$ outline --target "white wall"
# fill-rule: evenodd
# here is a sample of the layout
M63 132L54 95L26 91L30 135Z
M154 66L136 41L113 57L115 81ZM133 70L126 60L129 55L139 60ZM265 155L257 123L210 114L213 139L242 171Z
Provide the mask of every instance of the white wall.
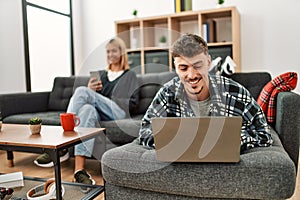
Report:
M287 71L296 71L300 76L300 61L297 54L300 53L300 42L299 38L300 28L299 24L300 14L298 10L300 7L300 1L296 0L275 0L271 1L251 0L225 0L225 6L236 6L240 12L241 18L241 35L242 71L268 71L274 77ZM87 73L87 70L83 69L90 59L87 59L92 55L96 58L98 54L94 55L97 50L103 50L106 40L115 35L114 20L129 19L133 17L131 13L134 9L138 9L138 16L140 17L160 15L174 13L174 0L113 0L108 1L92 0L74 0L74 18L75 54L76 74ZM26 91L25 78L24 53L22 30L21 0L0 0L0 93ZM193 0L193 10L197 10L213 8L217 0ZM104 52L103 55L99 55L99 60L105 63ZM300 94L300 82L296 90Z
M24 52L22 21L21 1L13 0L0 0L0 93L9 93L22 92L26 91L25 69Z

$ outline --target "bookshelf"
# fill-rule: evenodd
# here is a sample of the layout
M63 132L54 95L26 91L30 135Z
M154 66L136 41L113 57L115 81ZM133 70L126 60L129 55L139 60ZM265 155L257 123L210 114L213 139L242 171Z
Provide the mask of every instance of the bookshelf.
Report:
M156 67L158 71L173 70L173 62L169 49L175 40L179 38L181 34L188 33L193 33L201 35L205 39L207 40L209 51L213 58L220 56L224 59L227 55L231 56L236 64L237 64L236 71L241 71L240 44L240 16L236 7L222 7L222 8L194 11L187 11L173 14L124 20L115 21L115 28L117 36L121 37L125 41L131 67L136 69L137 73L148 73L155 70L153 69L148 69ZM160 37L165 36L167 40L165 45L160 44Z

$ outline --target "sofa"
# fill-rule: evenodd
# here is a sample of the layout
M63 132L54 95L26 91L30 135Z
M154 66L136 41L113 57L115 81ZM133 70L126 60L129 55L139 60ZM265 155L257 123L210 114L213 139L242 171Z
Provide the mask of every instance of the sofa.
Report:
M201 199L210 200L214 199L218 200L223 199L285 199L290 198L293 194L295 189L299 154L300 116L298 111L300 106L300 95L292 92L281 92L277 95L276 102L276 123L271 125L271 134L274 140L274 144L270 147L258 147L243 152L240 156L240 162L236 163L171 163L157 161L154 150L148 149L138 144L136 139L129 143L106 151L103 155L101 161L102 174L105 182L105 200L131 199L140 200L144 199L155 200L181 199L188 200ZM237 73L232 75L231 78L244 85L256 100L262 89L271 79L270 74L265 72L259 73L252 72L250 73Z
M129 119L101 122L101 126L106 127L106 135L109 143L104 153L96 151L101 148L95 148L93 154L96 158L101 159L101 168L105 183L105 200L130 199L233 199L285 199L291 197L295 189L299 151L300 117L296 108L300 107L300 95L292 92L282 92L277 95L276 120L271 133L275 142L272 147L264 148L255 148L242 153L240 163L204 163L200 164L184 163L179 164L173 163L163 163L156 160L154 151L146 149L138 144L136 140L140 126L140 120L161 85L176 75L169 72L138 75L140 87L140 102L137 110ZM43 124L59 125L59 113L65 112L71 95L76 87L87 84L88 77L57 77L54 81L53 89L49 92L33 92L13 94L0 94L0 107L4 123L28 123L28 119L33 116L40 116L43 120ZM230 77L245 86L256 99L261 90L271 79L270 74L265 72L253 72L249 73L235 73ZM101 145L102 140L96 143Z
M60 125L60 113L66 112L69 101L74 91L78 86L87 85L89 78L88 76L73 76L69 77L56 77L54 80L52 91L42 92L28 92L22 93L0 94L0 110L2 113L2 117L3 123L28 124L30 118L35 116L40 117L43 121L43 125ZM176 74L172 72L164 72L160 73L151 73L143 75L139 74L137 75L140 95L139 104L135 111L131 113L131 117L127 119L111 121L103 121L99 124L106 129L106 134L107 138L105 142L106 146L103 150L103 142L100 137L96 138L96 142L92 157L100 160L105 150L126 144L132 141L138 136L138 132L140 125L140 121L147 108L155 94L162 84L173 78ZM73 148L70 148L71 155L73 155Z

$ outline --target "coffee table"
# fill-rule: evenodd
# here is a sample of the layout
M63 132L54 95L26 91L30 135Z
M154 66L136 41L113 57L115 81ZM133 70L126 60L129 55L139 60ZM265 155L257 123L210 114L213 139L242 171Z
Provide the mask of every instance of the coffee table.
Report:
M61 186L61 175L59 157L59 151L70 147L82 142L83 141L100 136L105 145L105 128L88 128L76 127L74 131L63 131L62 126L55 126L43 125L42 128L41 133L36 135L32 135L29 128L29 125L13 124L2 124L2 130L0 133L0 149L5 150L9 152L8 157L9 159L13 159L13 151L36 153L42 154L43 153L48 153L50 156L54 164L56 191L56 199L62 199Z

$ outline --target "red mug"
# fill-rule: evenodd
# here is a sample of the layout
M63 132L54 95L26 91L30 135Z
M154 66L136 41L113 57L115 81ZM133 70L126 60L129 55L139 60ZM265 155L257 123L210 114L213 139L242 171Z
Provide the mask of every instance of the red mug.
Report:
M80 118L73 113L61 113L60 116L60 121L62 126L65 132L66 131L73 131L74 129L74 127L78 126L80 123Z

